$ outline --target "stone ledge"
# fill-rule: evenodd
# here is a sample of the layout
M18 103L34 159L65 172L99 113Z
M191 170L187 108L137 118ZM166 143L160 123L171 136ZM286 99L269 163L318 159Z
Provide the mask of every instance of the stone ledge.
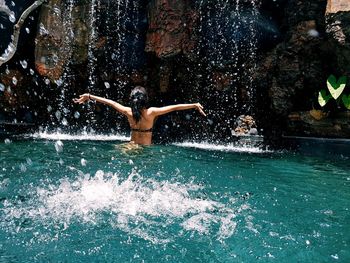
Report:
M318 120L312 117L309 111L303 112L295 112L291 113L288 117L287 129L286 131L287 135L300 136L310 136L330 138L350 138L350 111L347 111L334 114L330 116L326 116L322 119Z

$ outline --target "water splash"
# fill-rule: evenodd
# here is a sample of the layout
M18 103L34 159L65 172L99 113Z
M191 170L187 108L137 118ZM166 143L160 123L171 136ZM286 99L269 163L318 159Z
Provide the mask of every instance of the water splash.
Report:
M184 142L180 143L174 143L175 146L183 147L188 148L195 148L205 150L215 151L232 152L261 153L269 153L273 152L273 151L257 146L256 146L253 141L252 144L245 144L241 145L237 144L217 144L205 142Z
M38 186L30 185L26 191L29 197L25 201L5 200L0 212L4 220L0 223L1 228L11 232L26 231L43 231L58 224L63 225L65 230L72 224L100 224L108 221L111 226L129 234L134 235L154 243L167 243L181 233L169 233L161 230L177 225L174 231L181 231L180 227L184 230L193 232L203 235L210 233L218 239L224 239L233 235L237 224L235 220L238 211L242 210L239 206L235 209L220 202L207 198L199 197L203 187L191 182L185 184L181 183L157 180L153 178L145 177L135 171L131 172L127 178L123 178L120 174L106 173L100 170L94 175L85 174L71 166L72 171L77 171L79 175L73 179L65 178L55 182L46 179ZM18 220L32 222L18 228Z
M38 139L59 140L64 141L64 140L79 141L83 140L102 141L130 141L130 137L119 134L108 135L102 134L97 134L93 132L82 131L84 132L77 134L67 133L57 132L59 131L54 132L42 131L43 132L38 132L33 134L29 134L24 137L26 137Z

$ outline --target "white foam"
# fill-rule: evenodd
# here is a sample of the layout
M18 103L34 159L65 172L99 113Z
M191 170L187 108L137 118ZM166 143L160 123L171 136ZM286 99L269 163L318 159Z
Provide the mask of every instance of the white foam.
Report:
M57 132L48 132L44 131L46 132L39 132L32 134L27 135L28 137L38 139L59 140L73 140L73 141L77 140L81 141L82 140L103 141L129 141L130 137L123 135L118 134L108 135L89 133L72 134Z
M226 144L216 144L205 142L183 142L181 143L174 143L175 146L183 147L188 148L194 148L213 151L237 152L256 153L265 153L272 152L272 151L264 149L260 147L248 145L244 145Z
M43 132L39 132L32 134L27 135L27 137L38 139L57 140L63 141L67 140L76 141L88 140L95 141L130 141L130 137L125 135L117 134L108 134L106 135L102 134L90 133L84 132L76 134L72 134L59 132L49 132L45 131ZM190 148L195 148L205 150L215 151L234 152L257 153L268 153L272 152L271 150L263 149L257 146L246 144L217 144L206 142L181 142L177 143L172 144L179 147Z
M181 183L165 181L159 181L148 177L144 178L138 172L133 172L126 178L116 174L99 171L92 177L79 171L80 175L74 179L67 178L50 184L45 179L40 186L31 186L26 190L32 198L25 202L5 201L0 213L4 219L0 225L2 229L6 228L13 232L18 230L17 219L25 220L29 219L34 225L29 227L27 231L32 231L34 227L38 227L38 231L42 231L58 224L63 225L68 229L72 222L76 223L95 224L109 222L111 226L155 243L165 243L170 241L180 232L168 233L172 231L179 231L177 226L172 230L172 225L181 226L184 230L196 232L200 234L211 234L220 239L228 238L233 235L236 227L235 217L239 208L235 209L217 201L196 197L198 192L204 187L191 183Z

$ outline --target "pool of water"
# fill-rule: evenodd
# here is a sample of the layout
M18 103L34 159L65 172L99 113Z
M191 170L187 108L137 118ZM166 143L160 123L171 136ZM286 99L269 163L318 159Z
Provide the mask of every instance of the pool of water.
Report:
M270 152L254 148L185 143L173 145L158 145L129 151L118 138L91 137L89 141L84 137L70 136L60 138L54 135L47 138L0 142L0 262L334 262L350 262L350 161L348 157L308 156L290 152Z

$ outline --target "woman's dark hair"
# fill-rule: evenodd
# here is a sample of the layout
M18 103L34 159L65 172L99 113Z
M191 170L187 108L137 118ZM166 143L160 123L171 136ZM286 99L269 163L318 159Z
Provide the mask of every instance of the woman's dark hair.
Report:
M131 92L130 96L132 113L134 118L136 122L139 122L141 118L141 111L147 107L148 101L148 96L146 91L144 87L140 86L136 86Z

